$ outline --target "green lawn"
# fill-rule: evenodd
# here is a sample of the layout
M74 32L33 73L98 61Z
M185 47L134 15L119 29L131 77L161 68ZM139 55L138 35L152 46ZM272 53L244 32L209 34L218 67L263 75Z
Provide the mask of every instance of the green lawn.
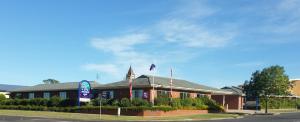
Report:
M0 110L0 115L17 116L35 117L50 118L66 119L85 120L100 120L100 116L97 114L91 114L71 113L58 112L40 111L34 111L14 110ZM102 115L102 120L202 120L211 119L230 118L235 118L239 116L240 115L234 114L200 114L198 115L181 116L165 117L150 117L130 116L122 116L118 117L113 115Z

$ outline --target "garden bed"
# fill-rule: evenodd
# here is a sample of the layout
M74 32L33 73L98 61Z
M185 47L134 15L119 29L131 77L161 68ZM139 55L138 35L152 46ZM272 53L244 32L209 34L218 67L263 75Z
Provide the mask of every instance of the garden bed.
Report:
M206 114L210 112L207 110L172 110L168 111L158 110L145 110L141 109L137 110L133 109L121 109L120 115L133 116L179 116L177 115L183 116L187 115L202 114ZM117 115L117 109L102 109L101 112L103 114L113 115ZM77 112L81 113L98 114L100 113L100 111L99 109L95 109L91 110L92 109L88 110L81 110Z

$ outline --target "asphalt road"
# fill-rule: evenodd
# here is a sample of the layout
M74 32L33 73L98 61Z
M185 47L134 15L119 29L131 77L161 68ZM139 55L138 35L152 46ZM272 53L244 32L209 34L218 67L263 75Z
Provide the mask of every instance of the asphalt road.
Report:
M244 118L238 119L232 119L218 120L202 121L203 122L300 122L300 113L282 113L284 114L276 115L253 115L245 116Z
M271 115L267 115L245 116L244 118L236 119L215 120L211 120L199 121L202 122L300 122L300 113L287 113L278 115L273 116ZM25 117L6 116L1 116L0 114L0 122L89 122L87 121L69 120L50 119L44 118Z

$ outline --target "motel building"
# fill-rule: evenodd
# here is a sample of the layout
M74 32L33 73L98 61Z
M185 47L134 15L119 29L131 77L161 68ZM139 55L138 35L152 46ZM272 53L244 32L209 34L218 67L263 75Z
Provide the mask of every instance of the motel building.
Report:
M194 98L206 96L213 99L225 108L232 109L241 109L242 104L241 100L243 96L229 90L219 89L203 85L193 82L185 80L177 79L172 79L172 87L171 87L170 83L171 77L164 77L145 75L141 75L135 78L134 77L134 73L131 67L130 67L125 80L110 83L106 84L100 84L94 81L89 82L91 86L92 92L92 96L89 97L93 98L91 99L100 97L100 95L105 99L115 99L130 98L130 91L129 82L132 78L132 98L139 98L147 100L151 102L156 98L160 96L168 96L174 98L179 98L183 99L188 98ZM78 100L78 86L79 82L67 82L69 83L47 84L41 84L33 86L19 88L9 91L11 92L10 97L14 99L17 98L22 99L45 98L49 99L54 96L58 96L62 99Z

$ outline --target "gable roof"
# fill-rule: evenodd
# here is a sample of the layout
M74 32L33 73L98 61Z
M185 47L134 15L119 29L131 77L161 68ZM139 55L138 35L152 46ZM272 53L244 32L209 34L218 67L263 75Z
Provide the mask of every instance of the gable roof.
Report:
M232 92L232 94L244 96L245 94L243 92L243 88L234 86L230 87L226 87L220 88L231 92Z
M19 88L24 87L26 86L14 85L0 84L0 90L1 92L8 91Z
M23 92L40 91L55 91L72 90L77 90L78 88L78 86L79 82L66 82L66 83L50 84L40 84L33 86L24 87L12 90L10 91L13 92ZM94 81L90 81L90 82L92 89L99 85L101 85Z
M170 88L170 78L164 77L146 75L142 75L137 78L133 80L133 88L138 88L145 87L150 88L154 86L154 87L159 88ZM202 85L192 82L184 80L178 79L172 79L173 83L172 88L175 89L181 90L196 91L206 92L219 93L226 93L230 94L231 92L215 88ZM122 80L122 81L106 84L96 88L101 89L121 88L125 88L129 87L129 83L128 80ZM152 84L153 80L154 77L154 84Z

